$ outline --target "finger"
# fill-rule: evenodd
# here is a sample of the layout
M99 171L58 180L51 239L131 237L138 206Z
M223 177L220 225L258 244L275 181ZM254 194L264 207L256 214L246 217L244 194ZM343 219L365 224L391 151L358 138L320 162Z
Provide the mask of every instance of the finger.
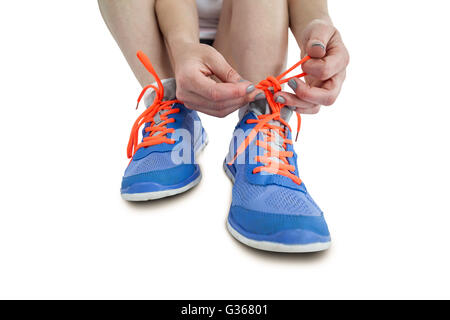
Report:
M210 55L208 60L206 61L208 68L212 71L215 76L223 82L228 83L237 83L242 82L242 78L235 69L233 69L223 56L219 53Z
M301 108L297 108L294 110L298 113L303 114L316 114L320 111L321 107L320 105L315 105L314 107L310 108L305 108L307 109Z
M341 41L341 44L331 47L328 51L325 57L321 59L310 59L302 66L302 70L311 76L317 79L324 81L329 79L346 68L349 62L349 55L347 50Z
M266 99L266 97L264 91L259 89L256 89L255 91L248 95L248 101L254 101L259 100Z
M296 96L301 100L309 102L314 104L318 104L328 106L332 105L335 101L341 89L343 82L345 78L345 70L344 70L328 80L323 83L322 87L312 87L300 80L295 78L290 80L288 84L294 91Z
M322 23L317 23L311 26L311 28L306 40L306 51L309 56L313 58L322 58L326 55L328 43L334 34L336 30L332 25L326 23L320 22Z
M247 80L243 79L239 73L233 68L231 66L221 54L220 54L210 56L210 61L207 61L207 65L211 72L213 72L214 76L218 79L224 83L232 83L239 84L241 88L245 88L245 93L252 96L252 98L262 91L258 89L255 90L254 84Z
M252 84L248 85L248 83L241 82L235 83L219 83L201 73L198 71L190 77L186 82L181 85L186 90L195 93L212 102L218 102L226 100L230 100L243 97L247 94L255 91L255 86Z
M253 97L260 93L264 91L257 89L255 91L253 83L243 78L228 64L224 58L220 55L218 63L216 56L214 63L208 63L207 65L210 70L208 71L213 72L211 79L219 80L215 82L236 83L241 85L246 88L246 94Z
M285 92L281 92L274 95L275 102L277 102L285 104L289 106L296 107L294 108L308 109L312 108L316 106L316 104L299 99L297 96L291 93Z
M193 105L185 104L186 107L193 110L207 114L212 116L221 118L226 117L226 116L240 108L241 107L237 105L228 107L213 108L202 106L197 106Z
M246 104L250 101L251 97L247 96L242 97L233 99L228 99L214 102L209 99L203 97L193 92L180 92L179 95L177 93L177 98L185 103L192 105L196 105L204 107L207 107L211 109L218 109L222 107L238 106L238 107L242 106Z

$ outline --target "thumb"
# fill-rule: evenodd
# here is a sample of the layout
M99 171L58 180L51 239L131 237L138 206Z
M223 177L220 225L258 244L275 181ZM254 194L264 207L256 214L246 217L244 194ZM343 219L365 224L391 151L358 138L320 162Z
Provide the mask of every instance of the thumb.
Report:
M231 83L236 84L239 89L239 92L243 92L250 95L249 99L252 100L256 94L260 92L260 90L256 90L255 86L249 81L242 78L240 74L231 66L221 54L217 52L217 55L210 56L209 62L208 66L215 76L221 81L225 83Z
M309 56L313 58L322 58L326 55L327 45L330 40L335 32L335 28L328 24L322 23L318 23L311 26L311 30L307 38L306 47L306 51Z
M216 55L211 55L208 60L209 63L208 66L215 76L223 82L228 83L236 83L241 82L242 78L235 69L233 69L229 63L225 59L218 51Z

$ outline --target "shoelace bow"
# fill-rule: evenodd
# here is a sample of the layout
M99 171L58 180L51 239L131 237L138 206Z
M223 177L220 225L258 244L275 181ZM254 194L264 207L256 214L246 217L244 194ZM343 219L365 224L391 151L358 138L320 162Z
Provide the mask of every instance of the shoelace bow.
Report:
M157 86L151 85L144 87L138 98L136 108L137 109L142 98L147 90L151 88L156 92L156 95L152 105L147 108L136 120L132 128L127 149L127 154L128 158L132 158L137 151L141 148L163 143L174 144L175 140L167 138L167 134L176 131L172 128L167 128L166 125L175 121L175 119L168 118L168 115L180 112L180 108L172 108L173 103L181 103L181 101L177 100L162 101L164 94L164 88L160 79L154 69L149 59L142 51L138 51L137 56L146 69L151 73L157 82ZM143 138L142 142L138 144L139 134L140 127L146 123L151 123L144 131L149 133L149 136ZM155 124L154 116L162 110L168 110L165 112L160 114L161 123Z
M286 150L287 144L293 144L292 140L288 139L284 128L287 128L291 131L289 124L281 117L281 109L287 105L275 102L274 97L274 93L281 91L281 85L294 78L300 78L306 76L306 72L288 78L282 79L290 72L311 58L306 56L283 73L276 77L271 76L259 83L256 88L263 90L271 110L270 114L259 115L256 119L248 119L246 123L256 123L256 125L238 148L233 159L229 164L231 165L241 153L243 153L250 144L257 136L259 132L263 133L264 141L257 140L255 144L267 150L263 156L256 156L254 160L257 162L263 163L266 165L254 168L253 173L257 173L263 171L288 177L295 183L299 185L302 183L301 179L293 173L295 170L295 166L289 164L288 158L294 156L292 151L285 151L273 150L269 143L275 141L276 136L272 133L275 132L281 137L283 143L282 146ZM301 124L301 116L295 112L297 116L297 131L296 140L297 140ZM278 126L270 123L271 120L278 121L286 127ZM273 158L276 158L280 161L273 161ZM273 93L270 90L271 86L273 89Z

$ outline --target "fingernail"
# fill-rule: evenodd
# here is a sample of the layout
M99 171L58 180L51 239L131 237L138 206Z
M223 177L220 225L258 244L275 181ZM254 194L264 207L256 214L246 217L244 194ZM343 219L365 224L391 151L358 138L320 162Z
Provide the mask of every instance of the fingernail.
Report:
M247 93L250 93L254 91L255 90L255 86L252 84L248 86L246 90Z
M261 92L262 93L260 93L256 95L254 100L261 100L265 98L265 94Z
M286 101L284 97L282 96L277 96L275 100L275 102L284 104Z
M296 90L297 86L297 82L293 79L291 79L288 81L288 85L291 89Z
M324 43L323 45L321 42L316 42L312 44L312 47L314 47L318 46L322 48L324 51L325 49Z

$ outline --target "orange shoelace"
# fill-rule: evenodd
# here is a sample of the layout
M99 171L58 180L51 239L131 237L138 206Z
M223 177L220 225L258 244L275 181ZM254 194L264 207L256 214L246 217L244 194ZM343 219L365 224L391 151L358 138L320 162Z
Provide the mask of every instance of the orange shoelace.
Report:
M268 150L263 156L256 156L254 160L257 162L263 163L266 165L254 168L253 173L264 171L274 174L278 174L289 178L295 183L299 185L302 183L301 179L294 174L295 166L289 164L288 158L294 156L292 151L285 151L273 150L270 143L276 140L275 132L282 138L282 147L286 150L287 144L293 144L292 140L287 139L286 128L291 129L287 122L281 116L281 109L287 105L275 102L273 97L274 93L281 91L281 85L294 78L300 78L306 76L306 72L284 79L283 78L290 72L311 58L306 56L297 63L283 73L276 77L271 76L259 83L256 87L264 91L267 100L271 110L270 114L259 115L256 119L249 119L246 123L256 123L256 125L238 148L233 159L229 164L230 165L234 162L241 153L243 153L250 144L255 138L259 132L263 133L264 141L257 140L256 145ZM297 140L301 124L301 115L295 112L297 116L297 131L296 140ZM280 122L284 127L268 123L273 120ZM270 90L271 86L273 89L273 94ZM280 161L273 160L275 158Z
M163 143L174 144L175 140L167 138L167 133L172 133L176 130L167 128L166 125L175 121L175 119L169 119L168 115L180 112L180 108L172 108L173 103L181 103L181 101L177 100L162 101L164 94L164 88L160 79L154 69L149 59L142 51L138 51L137 56L146 69L151 73L157 82L157 86L151 85L144 87L138 98L136 108L137 109L142 98L147 90L151 88L156 91L156 95L152 105L147 108L136 120L132 128L127 149L127 154L128 158L133 157L136 152L141 148ZM142 142L138 145L139 133L140 127L146 123L150 123L149 127L145 128L145 132L150 132L149 136L143 138ZM161 122L156 125L154 116L162 110L168 110L160 115Z

